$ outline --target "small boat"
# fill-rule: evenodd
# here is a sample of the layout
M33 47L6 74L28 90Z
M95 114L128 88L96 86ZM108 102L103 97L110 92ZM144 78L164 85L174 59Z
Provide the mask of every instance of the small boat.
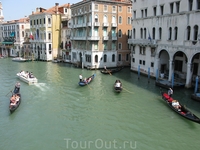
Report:
M104 74L112 74L120 71L124 68L122 67L113 69L108 69L104 70L106 69L102 70L101 69L101 73Z
M26 72L22 71L16 74L19 79L29 84L33 84L38 82L38 80L35 76L34 77L32 73L28 72L24 73Z
M120 80L116 80L114 84L114 88L115 92L120 93L122 90L122 84Z
M12 58L12 61L19 62L24 62L29 61L27 59L20 57L19 57Z
M93 75L89 77L84 81L84 80L79 82L78 84L81 86L84 86L91 83L94 79L94 78L96 75L97 74L93 74Z
M181 104L179 102L180 108L178 109L173 106L173 101L177 101L175 100L166 93L161 91L162 98L167 104L170 108L181 116L187 119L197 123L200 123L200 118L199 118L190 111L185 107Z
M155 83L155 85L163 88L168 89L171 87L172 89L172 83L170 81L166 80L156 80ZM180 82L174 82L173 87L173 89L184 88L185 86L185 84Z
M19 106L21 102L20 86L20 85L19 81L18 83L16 83L14 90L11 97L10 98L10 103L9 107L10 113L13 113Z
M197 101L200 102L200 93L195 93L191 95L191 97L192 99Z

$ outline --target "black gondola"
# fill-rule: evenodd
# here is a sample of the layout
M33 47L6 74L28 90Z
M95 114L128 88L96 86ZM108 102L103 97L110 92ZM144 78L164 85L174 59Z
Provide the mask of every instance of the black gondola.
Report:
M112 74L120 71L124 68L122 67L113 69L108 69L104 70L106 69L102 70L101 69L101 73L104 74Z
M166 80L156 80L155 83L155 85L166 89L172 88L172 83L170 81ZM180 82L174 82L173 87L173 89L184 88L185 86L185 84Z
M191 98L196 101L200 102L200 93L195 93L191 95Z
M9 104L10 113L13 113L19 106L21 102L20 86L20 85L19 81L18 83L16 83L14 90L11 97L10 98L10 106Z
M120 93L122 90L122 84L120 80L116 80L114 84L114 88L115 92ZM117 85L119 82L119 86Z
M80 86L84 86L90 84L93 80L95 78L96 74L93 74L93 75L87 78L86 81L81 81L78 83Z
M172 104L174 100L172 97L171 97L166 93L161 91L162 98L167 104L171 109L183 117L194 122L199 123L200 123L200 118L199 118L190 111L179 102L180 107L179 109L175 108Z

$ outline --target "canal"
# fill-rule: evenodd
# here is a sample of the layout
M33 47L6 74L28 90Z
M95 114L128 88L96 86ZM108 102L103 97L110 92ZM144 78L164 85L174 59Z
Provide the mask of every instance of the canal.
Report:
M0 59L0 150L9 150L13 149L20 150L76 150L96 150L98 149L107 150L123 149L128 150L134 149L143 150L153 150L157 149L162 150L188 149L195 150L200 148L199 144L200 134L200 125L187 120L172 111L162 100L160 94L160 88L155 86L155 78L148 81L147 77L141 76L139 80L137 73L131 72L129 68L124 68L121 72L110 75L101 74L99 70L88 70L73 67L71 64L63 63L41 62L39 61L22 63L14 62L9 58ZM173 97L178 100L194 113L200 117L200 103L191 100L190 96L194 90L184 89L174 91ZM9 98L12 94L8 92L13 89L14 85L18 80L21 84L22 102L18 109L11 115L9 111ZM38 78L38 83L34 85L29 85L19 80L15 74L21 70L30 71ZM96 77L88 86L82 87L78 86L79 76L80 72L85 78L95 73ZM115 93L113 89L113 85L116 79L121 79L124 89L121 93Z

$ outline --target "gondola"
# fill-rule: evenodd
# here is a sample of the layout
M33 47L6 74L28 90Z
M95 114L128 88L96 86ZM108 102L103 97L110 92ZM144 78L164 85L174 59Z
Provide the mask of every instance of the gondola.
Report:
M10 113L13 113L19 106L21 102L20 86L20 85L19 81L15 86L14 90L11 97L10 98L10 103L9 107Z
M195 93L191 95L191 98L196 101L200 102L200 93Z
M120 93L122 90L122 84L120 80L116 80L114 84L114 91L118 93ZM117 82L121 83L120 84L120 87L115 87L117 86Z
M122 67L118 68L112 69L101 70L100 72L103 74L112 74L120 71L124 68Z
M178 109L177 109L173 106L172 105L172 104L174 100L172 97L171 97L166 93L161 91L162 98L167 104L170 108L181 116L187 119L200 124L200 118L199 118L195 115L179 102L179 105L182 106Z
M167 80L156 80L155 83L155 85L166 89L172 88L172 83ZM173 87L173 89L184 88L185 86L185 84L180 82L174 82Z
M87 78L85 82L84 80L79 82L78 84L81 86L84 86L90 84L94 79L96 75L97 74L93 74L93 75Z

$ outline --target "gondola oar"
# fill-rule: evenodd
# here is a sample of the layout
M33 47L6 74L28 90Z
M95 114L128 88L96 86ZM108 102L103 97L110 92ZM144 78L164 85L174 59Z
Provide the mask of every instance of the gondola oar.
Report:
M123 87L121 88L123 89L130 93L134 94L135 93L131 92Z
M11 92L12 94L12 88L6 95L6 96Z

